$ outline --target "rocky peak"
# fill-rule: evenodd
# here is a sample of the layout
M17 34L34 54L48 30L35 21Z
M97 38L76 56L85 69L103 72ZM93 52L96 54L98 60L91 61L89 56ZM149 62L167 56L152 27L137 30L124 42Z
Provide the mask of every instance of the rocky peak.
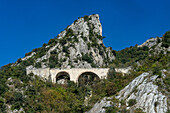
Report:
M85 16L82 18L78 18L80 19L76 20L62 32L58 35L58 37L59 39L65 36L68 29L74 30L73 31L74 35L84 34L83 35L84 37L88 37L89 35L90 30L93 29L93 33L95 33L101 36L102 36L102 27L99 19L99 15L98 14L94 14L89 16Z
M106 66L115 59L114 52L111 48L106 48L103 43L102 28L102 26L99 19L99 15L98 14L94 14L89 16L85 16L76 20L69 26L56 37L58 38L52 39L50 40L48 44L44 44L43 47L34 50L26 55L22 60L25 61L29 59L30 59L34 60L32 61L33 63L26 68L39 68L43 67L43 68L47 67L56 68L74 68L72 67L81 68L102 67Z

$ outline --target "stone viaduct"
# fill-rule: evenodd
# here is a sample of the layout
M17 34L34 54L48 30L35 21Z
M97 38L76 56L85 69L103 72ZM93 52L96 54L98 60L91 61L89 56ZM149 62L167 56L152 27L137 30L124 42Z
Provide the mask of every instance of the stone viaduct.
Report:
M69 80L74 81L76 84L78 81L80 76L85 73L90 73L94 75L97 75L99 79L103 79L107 77L107 74L109 70L109 68L95 68L87 69L77 68L67 69L51 68L40 68L38 69L27 69L26 72L28 74L33 73L35 75L39 76L44 79L46 80L50 79L53 83L56 83L56 81L59 76L63 76L67 75L69 78Z

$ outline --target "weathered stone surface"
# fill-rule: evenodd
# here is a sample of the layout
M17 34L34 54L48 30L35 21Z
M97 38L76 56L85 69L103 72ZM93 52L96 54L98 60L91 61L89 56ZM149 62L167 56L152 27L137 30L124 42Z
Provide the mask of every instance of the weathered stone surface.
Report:
M128 68L115 68L116 73L117 72L121 72L119 73L125 74L129 73L129 72L131 69L131 67L126 67Z
M144 73L142 74L136 78L130 83L124 89L120 91L118 96L115 98L118 98L120 100L126 100L127 103L130 99L136 99L137 103L132 107L139 108L143 109L144 112L149 113L166 113L167 109L167 97L164 95L159 91L158 90L158 86L153 83L158 77L158 75L154 75L152 76L148 73Z
M32 56L36 54L34 51L32 54L31 52L31 55L25 57L20 60L24 60L23 61L28 59L32 57Z
M37 63L41 63L41 67L45 68L50 66L49 65L49 60L51 56L51 52L53 52L57 53L58 64L60 64L58 67L70 69L68 68L87 68L98 67L102 67L106 66L115 59L114 53L113 52L111 48L106 48L103 43L102 36L102 26L99 19L99 15L97 14L92 14L94 15L86 16L75 21L62 32L59 34L57 39L54 40L58 41L54 44L52 45L48 45L44 48L46 48L49 50L42 57L38 58L36 57L35 63L31 65L34 67L28 66L28 68L34 69L36 64ZM26 57L21 60L23 60L34 57L36 53L37 52L33 52L30 56L26 56ZM82 57L86 55L90 57L91 61L84 60ZM65 43L61 43L61 40L65 40Z
M39 69L27 69L27 73L26 71L27 74L33 73L35 75L39 76L45 80L49 80L48 79L52 80L53 83L56 83L56 77L58 73L64 72L68 73L70 80L76 82L78 81L79 77L82 73L89 72L96 74L100 79L103 79L107 77L107 74L109 70L109 68L99 68L83 69L79 68L65 69L59 69L55 68L57 69L53 68L54 69L46 68L41 68Z
M104 98L100 101L96 103L90 111L86 112L87 113L105 113L105 111L104 107L111 107L113 103L114 102L107 100L112 98L108 97L106 97Z
M147 40L147 41L137 47L142 47L146 46L149 47L149 51L154 53L156 55L160 53L162 50L163 52L163 54L167 54L168 51L170 51L170 47L166 48L161 46L162 44L161 40L162 42L162 38L158 37L156 38L152 38ZM161 42L158 42L158 38L160 41ZM153 48L151 47L156 46Z
M148 39L147 41L137 47L141 47L146 46L150 48L151 47L157 44L157 38L150 38L152 39ZM161 41L161 38L160 39Z

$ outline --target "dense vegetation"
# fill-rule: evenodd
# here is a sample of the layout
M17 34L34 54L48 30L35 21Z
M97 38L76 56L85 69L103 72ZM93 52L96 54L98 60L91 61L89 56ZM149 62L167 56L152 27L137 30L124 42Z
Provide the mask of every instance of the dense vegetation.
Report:
M86 111L91 108L93 104L97 101L101 99L105 96L110 96L116 94L116 92L123 88L124 86L128 84L129 81L133 79L133 78L134 77L130 76L123 77L120 73L116 73L113 68L111 69L109 74L108 76L108 80L104 80L96 82L95 84L91 84L91 86L86 85L86 86L82 85L76 86L78 85L70 81L68 84L63 85L53 84L50 82L45 82L43 81L38 77L32 74L28 75L25 74L25 68L22 66L17 66L5 65L0 71L0 77L3 79L0 79L1 84L0 96L0 102L1 112L4 112L6 109L6 104L11 105L11 110L23 108L25 112L26 111L31 113L36 112L52 112L56 111L61 112L82 112ZM85 96L88 96L91 90L93 95L88 103L88 105L84 105L84 102Z

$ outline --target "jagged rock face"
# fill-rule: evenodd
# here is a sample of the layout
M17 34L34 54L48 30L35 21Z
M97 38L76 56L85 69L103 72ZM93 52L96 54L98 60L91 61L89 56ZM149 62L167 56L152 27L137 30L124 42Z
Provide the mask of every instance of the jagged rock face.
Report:
M150 52L152 52L156 55L162 52L164 53L162 54L168 54L166 53L170 52L170 47L166 48L164 47L162 47L162 40L163 42L162 38L158 37L156 38L152 38L147 40L147 41L137 47L142 47L147 46L148 47Z
M120 100L125 100L127 103L130 99L134 99L136 100L136 104L132 107L138 108L141 108L144 112L149 113L166 113L168 109L167 102L167 96L163 95L158 89L158 86L154 84L154 80L155 82L159 75L154 75L152 76L148 73L144 73L142 74L136 78L130 83L124 89L120 91L118 96L115 98L118 98Z
M115 59L114 52L111 48L106 48L103 43L102 31L102 27L100 22L99 19L99 15L97 14L93 14L95 15L86 16L75 21L62 32L58 35L56 39L51 39L48 44L39 49L44 52L43 53L43 55L37 55L41 53L43 52L31 51L30 55L29 55L22 59L21 58L22 61L33 58L34 59L33 64L28 66L27 68L37 68L44 67L42 68L48 67L55 68L55 67L66 68L70 68L74 67L79 68L103 67L106 66ZM40 66L35 66L38 64Z
M137 47L141 47L145 46L149 47L149 48L157 44L157 38L150 38L152 39L148 39L147 41ZM163 40L161 38L158 39Z
M104 107L112 107L113 105L112 104L114 103L112 101L110 101L112 98L111 97L105 97L102 100L98 102L93 106L93 108L89 111L85 113L105 113L107 111L104 109ZM110 100L109 100L110 99Z

